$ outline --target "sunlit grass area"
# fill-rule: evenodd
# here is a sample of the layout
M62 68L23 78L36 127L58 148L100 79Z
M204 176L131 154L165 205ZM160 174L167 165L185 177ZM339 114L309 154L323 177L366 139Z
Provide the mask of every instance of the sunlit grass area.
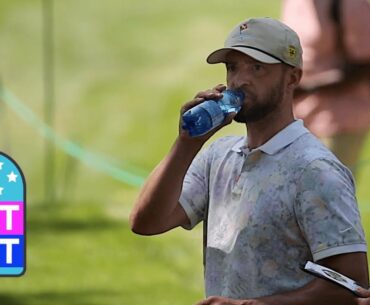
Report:
M64 203L56 207L40 206L29 208L27 241L28 255L27 273L21 278L1 279L0 303L9 305L22 304L28 305L57 304L184 304L190 304L202 296L202 274L200 252L201 241L199 233L191 236L180 231L175 231L165 235L149 238L136 236L129 230L126 219L122 220L123 209L112 205L103 206L89 202L74 204Z

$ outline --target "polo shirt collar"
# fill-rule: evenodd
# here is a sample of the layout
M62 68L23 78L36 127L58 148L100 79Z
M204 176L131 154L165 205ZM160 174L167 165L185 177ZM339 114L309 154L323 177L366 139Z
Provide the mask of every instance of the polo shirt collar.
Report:
M309 132L304 126L302 120L296 120L290 124L275 135L272 138L262 145L252 150L252 151L259 150L267 154L272 155L276 153L283 148L287 146L293 142L302 135ZM239 153L243 151L248 150L247 146L248 141L247 137L244 137L235 143L231 150Z

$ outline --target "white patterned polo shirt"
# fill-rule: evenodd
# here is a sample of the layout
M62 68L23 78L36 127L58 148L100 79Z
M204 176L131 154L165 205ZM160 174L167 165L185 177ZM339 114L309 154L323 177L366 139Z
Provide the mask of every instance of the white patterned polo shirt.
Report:
M247 148L247 138L230 136L218 140L197 155L190 167L184 180L182 193L179 201L189 218L191 225L185 229L191 229L204 219L205 204L209 205L205 278L206 296L215 295L238 299L252 298L281 293L299 288L314 278L300 269L300 265L309 260L315 261L339 254L354 252L366 252L367 248L356 199L353 179L349 170L314 136L304 127L302 120L297 120L282 130L263 145L253 150Z

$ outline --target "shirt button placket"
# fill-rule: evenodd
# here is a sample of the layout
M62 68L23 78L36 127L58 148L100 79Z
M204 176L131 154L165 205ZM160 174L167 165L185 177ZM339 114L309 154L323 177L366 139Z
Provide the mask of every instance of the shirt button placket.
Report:
M235 185L232 191L232 196L234 200L236 200L240 199L244 186L245 177L253 166L255 166L256 162L260 159L262 153L258 150L251 153L246 154L245 157L244 161L241 167L240 174L236 177L235 181Z

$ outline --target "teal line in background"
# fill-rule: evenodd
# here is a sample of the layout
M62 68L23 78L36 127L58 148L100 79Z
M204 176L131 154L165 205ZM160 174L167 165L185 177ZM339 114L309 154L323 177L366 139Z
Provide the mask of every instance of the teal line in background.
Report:
M8 90L2 86L0 86L0 97L16 114L33 127L45 138L52 141L62 150L69 155L80 161L89 167L106 174L119 181L129 185L138 187L143 185L147 174L141 174L146 171L140 169L134 170L126 170L119 167L97 154L83 148L75 142L65 139L58 135L56 133L52 128L40 120L30 109ZM134 168L133 166L129 166L127 167Z

